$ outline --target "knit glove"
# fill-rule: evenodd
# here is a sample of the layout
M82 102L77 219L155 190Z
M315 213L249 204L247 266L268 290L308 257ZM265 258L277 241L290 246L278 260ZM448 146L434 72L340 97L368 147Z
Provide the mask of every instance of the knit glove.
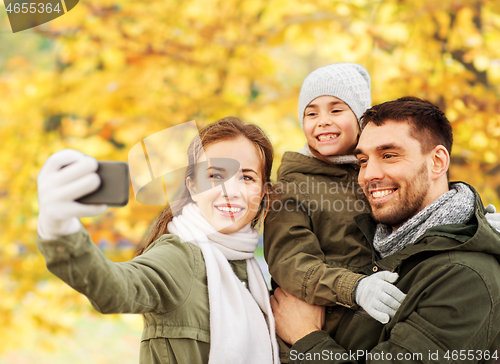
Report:
M86 205L74 201L79 198L96 190L100 184L100 179L96 172L98 165L97 160L78 151L70 149L66 149L57 152L48 158L38 175L38 198L39 206L38 233L42 239L53 239L77 232L82 227L78 217L95 216L104 213L108 205Z
M354 297L357 304L363 308L368 314L378 321L384 324L388 322L392 318L406 296L405 294L392 284L398 279L398 274L387 271L382 271L364 278L360 280L354 292Z
M485 216L490 225L500 232L500 213L496 213L496 209L494 205L490 204L484 208L486 212Z

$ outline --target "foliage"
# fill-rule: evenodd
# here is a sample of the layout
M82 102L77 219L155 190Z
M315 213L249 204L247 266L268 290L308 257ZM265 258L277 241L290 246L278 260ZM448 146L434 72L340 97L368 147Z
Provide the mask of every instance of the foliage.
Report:
M319 0L307 2L295 0L184 0L162 1L85 0L66 15L25 34L1 33L0 80L0 114L2 149L0 156L0 234L4 242L0 248L0 353L23 345L11 332L22 334L28 326L51 332L69 331L74 320L64 316L90 310L79 295L52 279L35 244L37 216L36 183L37 173L47 157L61 148L76 148L101 160L126 160L129 149L142 139L168 127L194 119L201 127L229 114L264 127L276 149L275 174L283 151L299 149L305 140L296 116L298 94L303 78L316 67L335 62L355 62L365 65L372 77L373 104L408 95L415 95L437 103L453 122L455 141L452 157L451 178L468 181L477 188L486 202L500 204L500 162L498 158L500 135L500 109L498 84L500 80L500 5L497 1L475 0L419 0L355 1ZM96 242L114 247L121 241L131 243L119 259L129 259L149 224L161 208L139 205L132 196L129 205L93 219L83 219Z

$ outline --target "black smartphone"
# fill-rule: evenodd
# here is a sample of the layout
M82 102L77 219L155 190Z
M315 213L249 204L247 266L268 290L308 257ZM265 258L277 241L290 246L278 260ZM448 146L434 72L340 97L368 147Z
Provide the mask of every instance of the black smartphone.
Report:
M78 202L85 204L108 204L106 205L121 207L127 205L129 198L129 168L128 163L123 162L99 161L99 166L97 172L101 180L101 184L97 190L76 200Z

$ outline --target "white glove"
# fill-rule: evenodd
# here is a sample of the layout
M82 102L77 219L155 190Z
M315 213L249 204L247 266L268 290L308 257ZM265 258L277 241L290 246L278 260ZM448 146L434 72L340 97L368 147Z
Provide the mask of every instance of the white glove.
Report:
M490 225L500 232L500 213L496 213L496 209L494 205L490 204L484 208L486 212L485 216Z
M354 295L355 301L371 316L378 321L384 324L388 322L392 318L406 296L405 294L392 284L398 279L398 274L387 271L382 271L364 278L360 280L355 290Z
M74 201L79 198L96 190L100 184L100 179L96 172L98 165L97 160L78 151L70 149L64 149L49 157L40 171L38 177L38 200L39 204L38 233L44 239L52 239L78 232L82 225L77 217L94 216L104 213L108 205L86 205Z

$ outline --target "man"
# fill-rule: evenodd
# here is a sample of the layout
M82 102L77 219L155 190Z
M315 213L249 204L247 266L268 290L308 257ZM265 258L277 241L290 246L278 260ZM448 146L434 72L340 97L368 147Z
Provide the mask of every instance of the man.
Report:
M466 183L449 183L447 173L449 167L452 142L452 133L450 123L439 109L430 103L416 98L407 97L372 107L363 116L363 130L355 153L361 164L359 181L372 208L372 213L355 217L360 229L372 244L376 258L371 265L362 269L365 274L385 271L398 273L399 278L395 285L408 295L390 322L384 325L371 318L365 312L349 310L343 317L333 338L321 330L324 313L324 307L310 305L278 289L271 301L276 320L277 332L284 340L293 345L290 352L290 363L423 362L493 362L499 355L496 351L500 346L500 234L489 225L484 216L485 211L478 193Z

